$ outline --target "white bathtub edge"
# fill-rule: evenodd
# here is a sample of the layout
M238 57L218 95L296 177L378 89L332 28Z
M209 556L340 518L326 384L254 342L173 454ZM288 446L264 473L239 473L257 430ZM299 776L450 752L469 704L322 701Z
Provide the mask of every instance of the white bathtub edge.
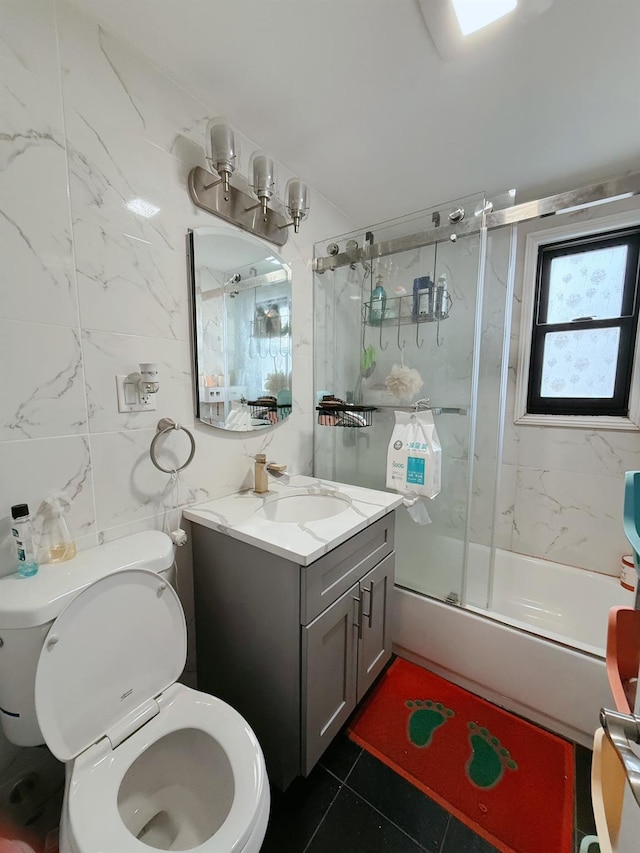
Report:
M599 724L599 711L602 706L612 707L604 661L500 624L472 613L396 587L394 595L394 615L393 646L400 655L416 662L486 699L591 749L593 733Z

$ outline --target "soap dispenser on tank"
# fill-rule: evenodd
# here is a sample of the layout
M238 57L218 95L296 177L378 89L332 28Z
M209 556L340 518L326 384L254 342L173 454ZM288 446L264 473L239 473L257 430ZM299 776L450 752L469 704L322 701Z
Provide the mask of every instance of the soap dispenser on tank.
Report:
M76 545L71 535L65 516L71 504L71 500L65 492L55 491L48 494L44 501L46 511L43 526L43 546L45 550L43 560L52 563L61 563L71 559L76 556Z

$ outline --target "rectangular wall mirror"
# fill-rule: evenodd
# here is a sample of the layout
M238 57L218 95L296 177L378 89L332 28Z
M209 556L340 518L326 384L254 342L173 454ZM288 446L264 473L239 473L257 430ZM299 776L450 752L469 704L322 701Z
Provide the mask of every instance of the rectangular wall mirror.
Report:
M291 322L291 269L271 248L255 237L217 226L189 230L188 235L190 265L196 392L196 416L201 422L221 429L247 431L268 428L286 419L291 412L292 353Z

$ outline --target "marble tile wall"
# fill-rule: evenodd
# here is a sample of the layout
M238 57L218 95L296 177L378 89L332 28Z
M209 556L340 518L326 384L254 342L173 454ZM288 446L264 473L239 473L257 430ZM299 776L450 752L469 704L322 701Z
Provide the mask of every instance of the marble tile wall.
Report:
M226 434L194 423L186 255L186 229L219 222L191 205L185 179L193 165L205 165L202 151L206 121L216 113L216 92L205 105L64 0L0 0L0 243L2 247L2 297L0 307L0 575L13 570L13 550L8 534L9 505L26 500L35 510L48 490L63 487L72 497L69 524L83 549L141 529L161 527L171 503L167 477L153 467L147 453L159 417L168 416L193 429L198 449L193 463L184 475L179 498L182 505L232 492L247 483L255 453L262 451L300 473L312 473L312 247L315 240L352 229L355 224L315 193L310 216L281 252L293 271L294 402L292 415L283 425L254 435ZM117 410L114 375L135 370L139 361L158 361L162 377L156 412L120 414ZM126 207L133 199L144 199L160 209L148 219ZM250 153L259 145L241 138L241 171L245 174ZM181 551L181 570L188 599L189 555ZM0 740L0 767L13 750ZM181 456L185 448L177 444L166 452ZM290 175L281 171L282 186Z
M544 225L530 223L519 227L504 445L499 504L500 544L517 552L611 575L620 574L620 557L630 551L622 527L624 471L640 469L640 432L519 425L514 423L514 402L519 340L523 258L527 233L549 226L546 221ZM637 197L562 216L568 224L600 217L604 215L638 208ZM554 224L563 224L559 216Z

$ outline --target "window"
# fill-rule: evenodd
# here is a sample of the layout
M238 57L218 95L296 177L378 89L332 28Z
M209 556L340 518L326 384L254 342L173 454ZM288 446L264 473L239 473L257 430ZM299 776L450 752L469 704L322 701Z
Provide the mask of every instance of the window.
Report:
M530 235L527 239L523 293L523 321L516 421L522 423L633 428L639 424L640 406L637 391L632 383L640 301L639 271L640 253L640 229L637 212L634 220L629 214L582 224L586 233L579 234L579 224ZM610 225L624 222L625 227L613 229Z

